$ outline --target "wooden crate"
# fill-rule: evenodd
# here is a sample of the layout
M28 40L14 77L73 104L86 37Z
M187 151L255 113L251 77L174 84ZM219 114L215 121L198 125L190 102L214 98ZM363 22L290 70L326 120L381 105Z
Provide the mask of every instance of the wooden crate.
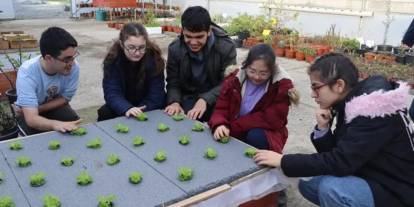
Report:
M3 31L5 32L0 32L0 34L24 34L24 32L22 31Z
M0 39L0 50L4 50L9 49L9 42L6 40Z

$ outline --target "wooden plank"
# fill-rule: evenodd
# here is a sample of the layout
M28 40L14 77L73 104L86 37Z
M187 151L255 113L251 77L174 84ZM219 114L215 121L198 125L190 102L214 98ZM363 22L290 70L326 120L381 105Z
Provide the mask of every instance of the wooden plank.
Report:
M231 186L227 184L225 184L215 188L199 194L174 204L173 204L168 207L184 207L189 206L207 199L212 197L218 194L222 193L231 189Z

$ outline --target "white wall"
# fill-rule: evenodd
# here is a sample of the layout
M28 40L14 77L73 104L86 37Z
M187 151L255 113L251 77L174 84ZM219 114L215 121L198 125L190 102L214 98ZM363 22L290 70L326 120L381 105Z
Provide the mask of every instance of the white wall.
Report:
M14 19L15 17L15 13L12 0L0 0L0 11L3 11L0 14L0 19Z

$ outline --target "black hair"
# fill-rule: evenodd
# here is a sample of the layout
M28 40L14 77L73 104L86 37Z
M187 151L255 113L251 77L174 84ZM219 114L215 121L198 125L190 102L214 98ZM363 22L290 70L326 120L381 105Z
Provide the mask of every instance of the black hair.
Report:
M328 53L316 59L314 63L310 66L308 70L308 74L315 73L313 72L318 72L320 77L321 81L331 86L339 79L344 80L348 89L352 89L357 85L358 81L358 69L350 59L342 54L338 53Z
M208 11L204 8L200 6L191 6L193 7L188 7L184 12L181 17L181 20L182 28L187 30L191 32L201 32L205 31L208 32L212 23L210 15Z
M63 29L58 27L50 27L44 31L41 36L39 43L42 57L45 57L46 55L50 55L55 58L59 56L61 53L63 51L70 47L77 47L78 45L77 41L75 39L70 33Z
M276 57L273 50L269 45L265 44L260 44L253 46L249 51L247 57L244 61L243 61L241 69L245 69L253 63L254 61L259 60L263 60L268 68L271 72L272 76L273 75L277 72Z

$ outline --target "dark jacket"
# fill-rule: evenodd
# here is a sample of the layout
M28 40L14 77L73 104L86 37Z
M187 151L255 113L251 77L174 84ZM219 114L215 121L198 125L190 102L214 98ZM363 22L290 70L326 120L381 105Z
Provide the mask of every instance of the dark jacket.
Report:
M167 105L176 102L181 103L182 100L196 98L203 98L210 106L214 104L220 91L220 85L224 77L224 72L226 67L233 64L236 64L236 52L235 45L225 32L225 31L217 27L212 27L212 35L214 35L214 44L206 56L207 60L204 66L207 73L207 81L212 86L208 91L200 92L198 88L189 82L192 76L191 63L188 48L182 35L171 43L168 48L167 71Z
M150 54L146 54L143 58L147 58L145 68L146 74L143 86L145 86L135 91L137 97L134 97L134 102L126 96L126 76L125 71L126 57L123 55L119 55L113 63L103 67L110 67L108 75L104 75L103 82L104 98L107 105L111 108L119 115L124 115L126 111L133 107L146 105L145 111L160 109L164 107L165 99L165 88L164 71L157 75L155 73L156 69L155 59Z
M406 46L412 47L414 44L414 18L407 30L403 38L402 43L408 45Z
M412 123L406 124L408 120L406 113L406 103L409 88L405 83L401 83L398 88L379 76L374 76L359 83L348 95L345 100L333 106L337 113L336 117L337 123L334 132L330 131L321 138L311 139L318 153L312 154L296 154L284 155L281 162L281 168L286 175L292 177L327 175L342 176L353 175L365 179L369 185L373 194L375 206L382 207L414 206L414 143L412 131Z
M242 84L245 79L245 70L237 70L227 77L223 82L220 94L217 100L213 114L209 122L209 124L213 131L220 125L226 125L230 130L230 136L237 138L243 137L250 130L254 128L260 128L264 130L271 150L281 153L282 149L286 142L288 136L288 132L286 128L290 102L289 103L288 91L293 88L292 82L287 76L286 72L281 72L274 76L268 86L264 95L257 103L249 114L239 117L242 98Z

